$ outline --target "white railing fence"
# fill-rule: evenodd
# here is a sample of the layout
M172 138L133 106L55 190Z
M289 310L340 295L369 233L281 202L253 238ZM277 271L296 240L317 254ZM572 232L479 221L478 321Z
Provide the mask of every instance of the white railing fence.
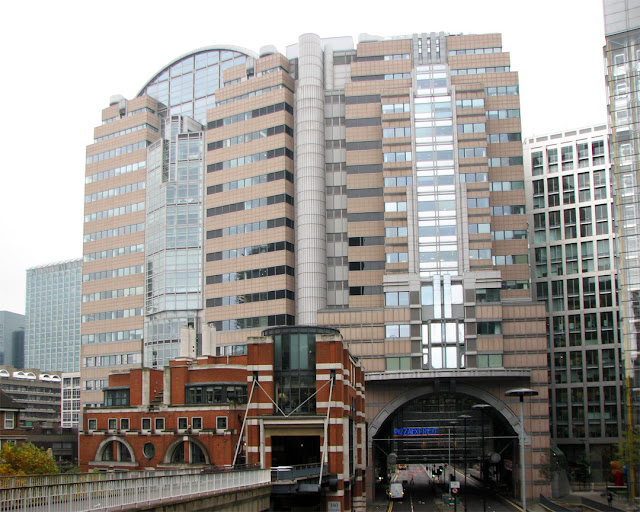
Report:
M142 502L159 502L186 496L228 490L252 485L271 484L271 469L258 470L233 471L214 473L200 473L158 476L154 474L138 477L70 483L64 483L4 488L0 489L0 511L25 512L76 512L105 509L113 507L122 507L133 506Z

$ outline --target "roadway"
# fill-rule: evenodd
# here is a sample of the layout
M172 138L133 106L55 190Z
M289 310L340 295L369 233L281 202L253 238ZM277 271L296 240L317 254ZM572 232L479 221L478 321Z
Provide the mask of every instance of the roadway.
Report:
M444 503L442 496L443 490L448 493L448 476L446 486L439 483L438 477L432 478L430 467L423 464L409 464L406 470L399 470L391 481L403 482L405 491L404 500L390 501L386 512L466 512L511 512L523 510L517 504L508 502L501 498L497 497L487 489L483 489L481 484L473 478L467 477L467 487L465 490L464 473L458 470L456 473L461 487L458 494L460 502L456 505L448 505ZM443 476L452 474L453 468L444 466ZM465 510L465 497L467 501Z

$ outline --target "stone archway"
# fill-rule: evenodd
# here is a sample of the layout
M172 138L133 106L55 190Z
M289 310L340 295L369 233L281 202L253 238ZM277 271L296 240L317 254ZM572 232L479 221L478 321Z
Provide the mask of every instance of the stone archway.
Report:
M412 400L421 396L435 393L437 389L431 384L426 384L409 390L399 395L386 404L369 425L368 430L368 438L369 448L378 431L384 423L393 413ZM511 409L506 403L491 393L478 387L464 384L458 384L455 389L459 393L474 397L490 405L504 417L514 430L519 437L523 430L519 417ZM529 445L531 441L531 437L525 428L524 433L525 445Z

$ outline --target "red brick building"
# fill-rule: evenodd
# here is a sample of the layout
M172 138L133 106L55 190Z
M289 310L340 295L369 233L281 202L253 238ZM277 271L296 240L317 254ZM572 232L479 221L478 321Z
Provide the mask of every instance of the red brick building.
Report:
M245 345L235 346L230 355L179 357L162 370L140 368L110 375L102 408L85 408L80 439L80 463L83 471L99 468L126 469L204 467L212 465L255 464L261 467L288 467L281 474L292 475L290 467L305 466L306 474L313 474L313 465L323 465L324 478L318 478L320 468L309 481L285 477L274 486L274 499L293 504L305 492L305 503L315 500L319 508L326 509L329 501L341 501L341 510L364 510L365 449L364 376L361 366L351 357L338 330L319 327L280 327L265 330L262 337L250 338Z
M20 411L25 408L19 405L0 389L0 447L4 444L8 442L16 444L22 444L27 442L27 436L28 432L20 425Z

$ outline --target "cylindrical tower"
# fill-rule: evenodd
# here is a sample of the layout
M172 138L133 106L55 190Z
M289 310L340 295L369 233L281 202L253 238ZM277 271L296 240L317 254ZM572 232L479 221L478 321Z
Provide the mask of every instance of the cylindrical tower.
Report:
M303 34L299 39L298 81L295 100L296 123L295 128L296 139L295 146L295 197L296 219L296 283L297 325L317 325L317 311L326 307L327 298L326 285L327 276L326 259L326 210L325 165L324 104L323 69L323 54L319 36L312 34Z

